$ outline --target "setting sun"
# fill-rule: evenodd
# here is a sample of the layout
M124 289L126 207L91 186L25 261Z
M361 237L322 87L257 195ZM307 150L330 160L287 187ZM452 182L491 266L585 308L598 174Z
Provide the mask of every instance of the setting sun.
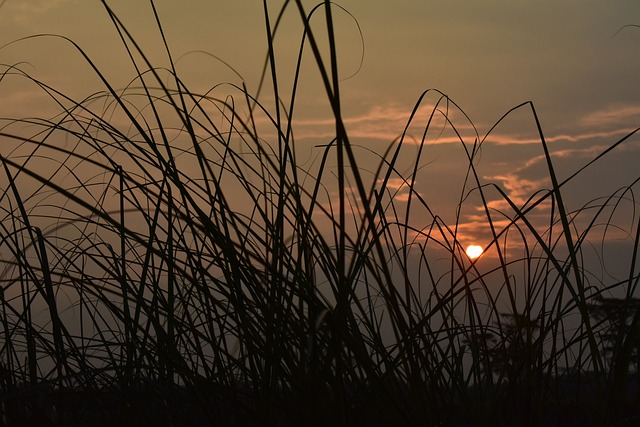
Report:
M483 252L483 248L481 246L475 245L470 245L466 248L466 252L467 256L471 259L475 259L479 257Z

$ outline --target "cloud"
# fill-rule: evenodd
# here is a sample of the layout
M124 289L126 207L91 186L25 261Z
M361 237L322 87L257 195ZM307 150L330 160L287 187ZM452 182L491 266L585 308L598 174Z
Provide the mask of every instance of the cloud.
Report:
M411 193L410 181L406 180L402 178L390 178L388 181L386 186L387 190L392 197L394 202L407 202ZM414 187L413 192L413 197L417 197L415 196L420 194ZM378 188L382 183L383 179L378 179Z
M639 126L640 126L640 105L618 105L616 106L612 106L605 109L588 114L580 119L579 124L586 126L614 126L627 125L632 122Z
M454 110L448 112L447 117L441 112L435 114L430 124L429 119L435 105L423 105L408 126L411 111L394 104L383 106L376 106L366 111L353 115L346 113L343 119L349 136L353 138L388 141L397 141L407 127L407 133L403 143L418 144L423 142L423 135L427 126L429 131L424 142L431 144L459 144L462 140L467 143L472 143L478 138L483 144L500 145L541 145L541 137L535 134L503 133L494 131L484 137L476 135L475 127ZM570 132L562 131L544 134L544 139L547 144L564 143L585 143L598 141L603 148L602 141L613 143L633 130L629 125L637 117L636 123L640 126L640 106L628 105L615 108L609 108L588 114L578 120ZM295 130L297 138L331 138L335 136L335 121L328 117L323 119L313 118L295 119ZM457 135L452 126L461 135Z
M503 189L511 203L518 207L524 207L533 194L544 188L548 188L550 183L547 176L537 180L526 179L516 172L490 177L490 181L496 183ZM511 204L505 199L501 198L487 201L487 206L491 209L502 211L511 211ZM483 207L479 207L478 210L483 210Z
M544 196L551 185L546 159L542 152L540 138L536 138L534 129L533 136L528 137L524 134L491 133L484 143L493 147L477 167L484 171L483 182L493 183L501 188L510 202L519 209L525 208L540 197ZM607 149L631 130L613 123L612 114L602 112L588 115L569 132L560 131L545 136L559 179L572 173ZM374 107L362 113L345 117L345 124L350 136L391 141L399 137L407 123L410 113L395 105ZM457 239L463 244L478 243L483 244L491 239L490 228L482 205L474 206L468 205L462 212L457 225ZM498 233L506 227L513 227L509 220L516 215L510 203L499 192L485 191L487 207L491 210L493 224ZM332 120L305 120L296 120L298 138L303 136L335 135ZM525 214L528 221L543 235L549 227L551 208L550 197ZM428 144L460 144L460 139L449 129L439 133L448 123L435 121L426 140ZM433 106L425 106L414 119L414 124L408 128L413 139L407 138L407 142L419 143ZM402 204L408 200L409 190L407 183L397 178L388 182L388 189L393 195L396 208L402 209ZM444 173L450 178L451 168L432 168L430 178L435 183L446 179L438 174ZM461 119L464 140L472 142L473 127ZM455 221L444 212L433 212L446 223L451 231L456 227ZM430 237L442 241L453 238L447 230L442 235L436 230ZM605 119L593 120L598 117L608 117L612 124L609 128L595 126L595 123L606 123ZM623 117L632 117L635 107L618 110ZM445 197L440 193L437 200L431 199L430 207L441 208L440 198ZM523 242L517 243L517 233L511 233L516 242L511 244L513 249L522 247ZM640 150L640 145L631 143L625 145L630 150ZM423 189L422 174L416 184L416 189ZM413 237L418 241L422 241L427 237L418 233ZM521 149L516 147L525 144L533 145L528 149ZM452 116L453 126L459 125Z
M397 105L392 104L385 106L376 106L366 111L354 114L346 113L342 118L350 138L386 141L397 141L406 129L404 143L413 144L421 143L426 129L429 129L424 142L436 144L460 143L460 138L453 131L448 119L462 135L465 142L473 143L476 139L472 124L462 120L460 115L456 115L455 111L448 111L446 118L444 112L439 111L431 117L432 113L436 107L432 105L421 106L415 116L411 119L411 110L402 108ZM324 118L294 118L294 131L297 138L331 138L335 136L335 120L331 117Z
M544 135L544 139L546 143L566 142L579 142L597 139L606 139L611 140L628 134L632 129L627 127L601 131L594 131L590 129L586 129L572 134L565 133L552 135ZM495 134L491 133L486 139L484 143L488 143L498 145L508 145L541 144L541 137L529 137L521 135L511 134ZM640 127L640 119L639 124Z
M536 193L541 191L545 192L552 187L546 164L547 160L543 153L523 160L521 165L499 173L483 176L484 181L496 184L503 190L510 201L517 207L524 207ZM556 169L562 169L569 173L578 169L559 166L560 161L575 163L581 166L607 149L608 145L592 145L583 147L569 148L551 151L551 156ZM489 200L487 204L491 209L503 212L512 212L511 205L507 200L501 197L496 197ZM537 210L547 208L549 200L538 206ZM478 209L483 211L483 206Z

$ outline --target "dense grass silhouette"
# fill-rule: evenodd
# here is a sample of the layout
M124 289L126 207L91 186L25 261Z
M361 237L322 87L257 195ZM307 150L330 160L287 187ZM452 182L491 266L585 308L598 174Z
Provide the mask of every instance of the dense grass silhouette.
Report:
M595 198L581 209L568 209L562 191L582 173L637 136L637 128L564 180L559 179L534 105L528 101L507 112L488 133L469 142L458 128L472 124L461 108L439 90L425 90L407 116L407 130L371 163L360 160L365 150L353 144L343 118L333 16L347 11L326 1L307 11L300 0L286 2L276 17L264 10L268 47L261 89L251 94L245 84L217 83L208 93L195 93L179 76L162 31L161 16L155 15L169 66L155 67L104 0L103 4L138 75L123 89L114 87L78 43L67 39L104 85L101 91L77 101L25 72L19 64L5 65L0 80L17 77L33 83L60 106L55 118L2 118L0 135L13 148L2 152L0 255L0 393L5 425L560 425L571 422L594 426L638 422L637 356L640 343L637 260L639 223L634 210L623 225L615 213L635 208L636 179L605 199ZM491 238L481 259L469 261L460 242L459 220L446 222L417 189L429 136L444 130L457 137L468 164L460 191L459 211L471 194L479 199ZM515 111L526 111L537 130L551 185L520 204L496 183L484 182L476 168L482 144ZM294 136L298 85L303 60L315 62L333 118L334 138L315 148L315 163L299 163ZM598 280L584 254L585 247L623 229L631 263L623 280ZM276 65L275 40L280 19L289 12L305 23L293 81L283 81ZM421 126L423 139L409 143L409 127ZM415 158L409 169L399 163L407 150ZM450 269L442 275L436 266L444 260ZM258 94L272 89L275 100ZM506 209L492 207L498 196Z

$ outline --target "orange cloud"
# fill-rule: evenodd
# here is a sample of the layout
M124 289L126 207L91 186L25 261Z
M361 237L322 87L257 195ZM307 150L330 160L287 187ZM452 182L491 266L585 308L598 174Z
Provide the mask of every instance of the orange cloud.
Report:
M585 131L573 134L544 135L544 138L547 143L564 142L580 142L599 138L608 139L623 136L629 133L633 129L627 128L604 131ZM538 137L525 137L521 135L507 134L492 134L488 137L484 143L500 145L512 145L535 144L540 145L542 140Z
M443 112L436 113L429 124L429 118L435 107L434 105L422 105L407 127L412 111L393 104L385 106L375 106L369 110L355 115L345 115L343 120L349 136L353 138L371 139L391 142L401 137L406 127L407 129L405 143L420 143L427 125L429 125L428 142L440 144L445 143L459 143L460 139L452 132L450 123L448 124ZM294 132L297 138L332 138L335 134L335 120L329 117L315 119L307 118L294 118ZM455 126L458 131L470 132L474 126L465 122L457 123L455 111L448 111L448 117ZM475 135L470 134L468 138L470 142L474 141Z

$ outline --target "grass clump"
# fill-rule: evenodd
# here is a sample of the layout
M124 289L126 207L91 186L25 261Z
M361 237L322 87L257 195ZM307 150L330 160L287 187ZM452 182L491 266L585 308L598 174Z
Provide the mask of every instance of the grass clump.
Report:
M77 101L24 72L19 65L5 66L0 80L15 78L29 80L60 107L55 118L3 118L0 134L13 148L2 152L0 270L0 390L5 424L75 425L79 424L184 425L561 425L569 420L602 425L637 421L637 374L639 335L637 250L640 228L634 212L625 224L618 224L616 214L634 206L637 179L609 197L570 211L562 193L583 171L638 134L634 130L566 180L559 180L533 104L525 102L506 114L496 126L516 111L528 111L538 133L549 176L549 187L520 204L497 184L483 181L476 167L483 142L492 135L464 138L456 119L473 126L460 108L440 91L425 91L408 117L406 131L383 153L369 153L352 142L342 114L333 15L344 10L326 1L307 12L301 1L289 1L274 18L265 6L268 48L263 83L275 96L270 104L241 84L219 84L206 93L192 92L178 74L156 15L169 66L154 67L106 2L102 2L137 73L126 89L116 89L79 45L69 40L103 84L103 90ZM455 221L445 221L417 189L430 136L451 133L463 150L467 162ZM334 127L334 137L316 148L313 163L299 162L294 136L300 71L304 60L313 61L320 76ZM619 229L626 231L631 260L626 278L610 281L594 276L585 261L586 247ZM282 15L297 14L305 25L293 81L283 81L276 63L275 38ZM472 196L478 199L490 234L483 258L471 262L462 250L460 222L463 208ZM409 129L423 129L417 146L409 143ZM362 155L378 158L374 167L363 167ZM403 162L407 151L413 156L408 168Z

